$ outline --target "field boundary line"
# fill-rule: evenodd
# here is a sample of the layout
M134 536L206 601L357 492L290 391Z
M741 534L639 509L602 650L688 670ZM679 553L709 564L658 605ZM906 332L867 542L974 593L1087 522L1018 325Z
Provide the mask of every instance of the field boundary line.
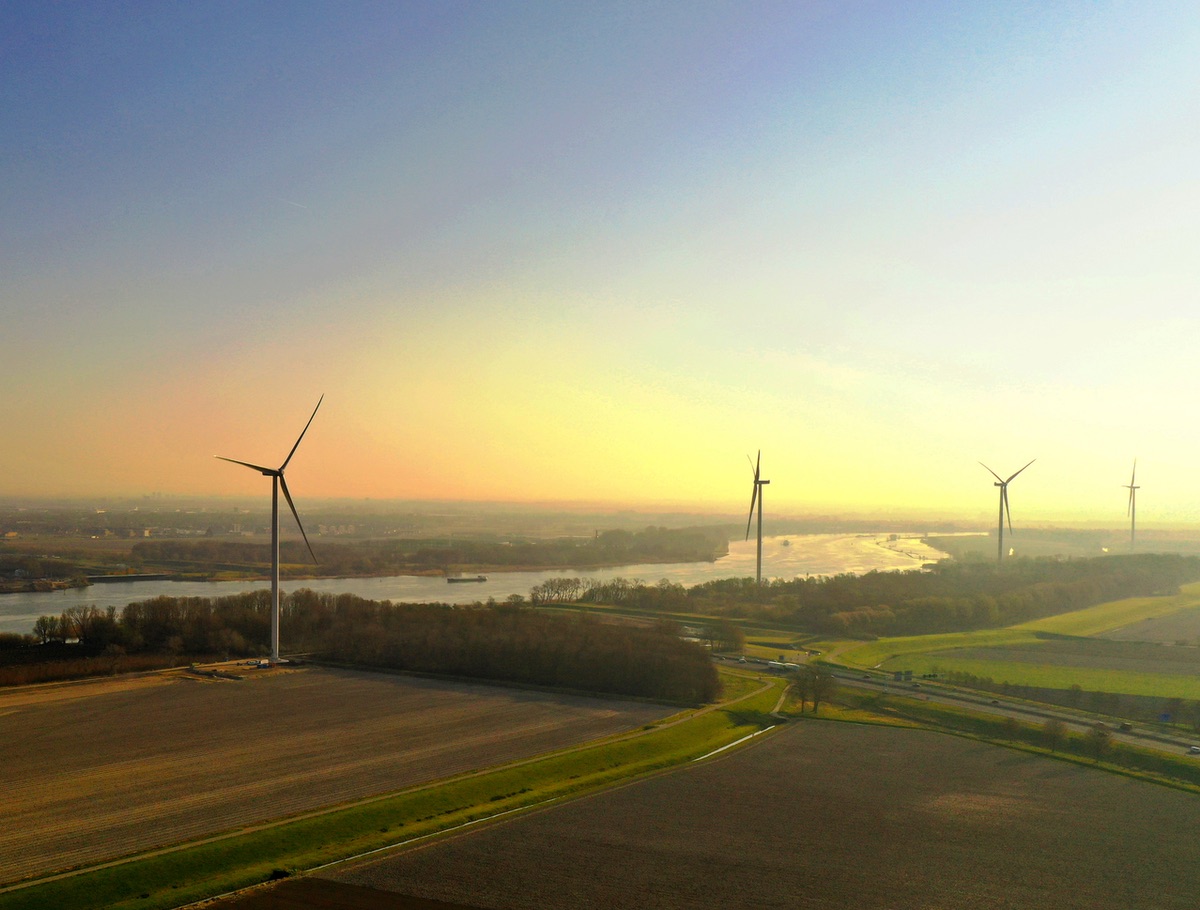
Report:
M772 726L762 729L741 738L733 742L712 751L702 756L692 759L691 763L702 761L734 747L738 745L777 728L780 725L772 725Z

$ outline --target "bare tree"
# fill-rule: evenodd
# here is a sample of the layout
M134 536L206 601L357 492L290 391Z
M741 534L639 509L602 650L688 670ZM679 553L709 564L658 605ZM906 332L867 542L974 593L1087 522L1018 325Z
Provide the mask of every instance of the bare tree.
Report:
M35 620L33 632L42 644L46 644L52 641L59 642L64 641L64 636L60 617L44 615Z
M1113 747L1113 738L1110 730L1104 723L1097 723L1085 733L1085 742L1089 751L1097 762L1110 753Z
M829 669L821 665L811 665L807 665L811 674L811 693L813 704L813 714L818 713L820 703L831 699L837 689L837 682Z
M808 667L803 667L791 674L791 689L795 696L799 698L800 704L800 713L803 714L811 694L811 675Z
M1052 717L1043 724L1042 731L1046 745L1053 753L1059 750L1066 741L1068 733L1067 725L1062 720Z
M815 664L806 664L791 675L792 691L799 697L801 705L801 713L803 713L809 700L811 700L813 713L818 713L820 704L830 699L837 690L836 680L828 668Z

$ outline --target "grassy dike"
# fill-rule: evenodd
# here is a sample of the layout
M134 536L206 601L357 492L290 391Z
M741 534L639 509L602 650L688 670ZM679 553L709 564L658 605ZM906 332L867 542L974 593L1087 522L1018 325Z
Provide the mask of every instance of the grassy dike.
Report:
M1182 585L1178 595L1128 598L999 629L983 629L973 631L884 638L868 643L839 642L837 648L840 660L850 665L869 668L900 658L913 659L919 655L931 659L935 654L966 649L984 649L1036 644L1042 641L1041 634L1088 637L1138 622L1170 615L1200 606L1200 582Z
M151 853L0 892L0 910L41 910L50 906L82 910L157 910L174 907L262 882L278 870L293 873L513 811L587 793L627 779L690 761L766 727L786 683L782 680L760 681L724 672L726 699L717 708L703 709L647 727L641 733L609 738L600 742L487 771L469 774L343 807Z

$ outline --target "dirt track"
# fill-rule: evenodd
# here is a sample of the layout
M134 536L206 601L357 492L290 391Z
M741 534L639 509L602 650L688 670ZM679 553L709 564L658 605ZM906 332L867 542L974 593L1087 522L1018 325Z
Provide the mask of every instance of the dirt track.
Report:
M0 813L0 883L11 882L371 795L543 752L645 724L671 712L661 707L383 675L313 669L263 672L240 681L191 679L180 673L125 680L24 688L0 693L0 765L4 772L5 797Z

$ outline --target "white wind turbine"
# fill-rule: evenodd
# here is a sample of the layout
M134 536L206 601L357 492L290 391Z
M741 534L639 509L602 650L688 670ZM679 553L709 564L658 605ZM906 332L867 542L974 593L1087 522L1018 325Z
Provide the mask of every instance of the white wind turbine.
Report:
M1136 509L1136 490L1140 488L1135 482L1136 472L1136 458L1135 458L1132 471L1130 484L1124 485L1129 491L1129 496L1127 513L1131 519L1130 538L1130 547L1131 553L1134 549L1135 545Z
M1004 554L1003 545L1004 526L1006 515L1008 520L1010 535L1012 531L1007 489L1009 483L1036 460L1035 458L1006 479L1001 479L999 475L983 463L978 462L996 478L995 486L1000 488L999 505L998 550L998 562L1002 562Z
M746 533L746 540L748 540L751 525L754 515L756 503L758 508L757 544L756 579L756 584L761 586L762 549L763 536L762 531L762 487L770 483L770 481L760 479L761 450L758 451L758 462L752 462L753 472L753 484L752 495Z
M271 600L271 654L270 660L273 666L279 662L279 630L280 610L279 587L280 568L279 551L279 520L278 495L281 487L314 563L318 562L305 533L284 478L284 472L304 436L323 400L323 394L317 405L289 454L279 468L271 468L220 456L214 456L220 459L247 467L273 479L272 508L272 540L271 545L272 559Z

